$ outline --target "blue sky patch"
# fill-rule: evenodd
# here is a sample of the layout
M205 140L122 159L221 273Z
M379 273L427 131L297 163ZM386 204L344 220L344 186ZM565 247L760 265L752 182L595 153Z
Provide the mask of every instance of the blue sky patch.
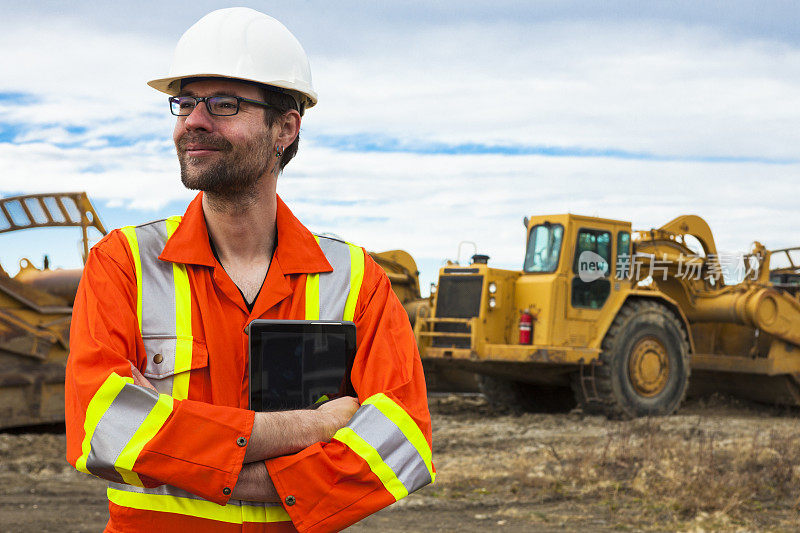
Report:
M5 104L13 104L17 103L22 104L31 104L41 102L40 98L30 93L10 91L0 91L0 105Z
M301 198L294 199L293 203L298 204L302 203L305 204L320 205L344 207L367 206L385 205L387 200L371 199L341 199L326 197L303 197Z
M19 125L0 122L0 143L13 143L18 134L21 133L22 129Z
M65 126L65 128L64 128L68 133L77 135L84 134L88 131L88 128L84 126Z
M312 136L312 141L324 147L340 150L356 152L407 153L426 155L489 155L522 156L536 155L554 157L607 158L632 160L713 163L751 163L787 165L800 163L800 159L762 157L758 156L694 155L675 155L611 148L593 148L589 147L511 144L467 143L448 143L436 142L414 143L383 135L361 134L339 136L333 135Z
M106 165L94 164L81 168L80 171L82 173L97 174L101 174L108 171L109 169Z

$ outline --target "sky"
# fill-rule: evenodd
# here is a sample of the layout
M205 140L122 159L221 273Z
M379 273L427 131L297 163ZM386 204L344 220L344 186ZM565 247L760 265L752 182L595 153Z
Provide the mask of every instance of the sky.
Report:
M303 118L300 151L279 179L279 195L312 231L333 233L372 250L406 249L417 259L424 291L445 259L456 259L460 241L471 241L496 267L520 269L524 256L523 216L569 212L631 221L637 230L657 227L682 214L700 214L711 226L720 252L746 252L756 239L771 249L799 245L800 133L800 6L797 2L556 1L444 1L374 2L256 1L246 4L279 19L296 35L308 54L319 102ZM0 196L54 191L87 191L108 229L182 213L194 194L181 186L170 132L174 123L164 95L149 88L145 81L166 76L177 39L190 25L211 10L238 4L202 0L191 2L125 2L41 1L21 3L0 0L5 23L0 47ZM13 275L22 256L39 265L46 251L55 267L79 267L78 230L57 229L0 235L0 264ZM473 251L470 245L462 247L462 264Z

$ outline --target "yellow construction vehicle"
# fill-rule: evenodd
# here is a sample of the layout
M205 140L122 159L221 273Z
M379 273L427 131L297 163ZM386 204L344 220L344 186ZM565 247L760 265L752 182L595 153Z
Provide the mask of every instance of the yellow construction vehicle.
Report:
M369 252L371 256L382 269L386 272L394 291L407 313L413 328L419 319L428 317L431 309L429 298L422 298L419 283L419 274L416 263L411 255L403 250L393 250L384 252ZM474 374L455 367L437 367L428 365L423 361L426 383L428 391L471 392L477 391L477 382Z
M800 405L800 268L793 249L770 252L756 242L753 252L740 258L742 280L728 286L709 225L699 216L682 216L655 230L633 232L630 222L567 214L526 218L527 246L522 272L488 267L486 256L475 255L469 267L451 263L441 269L430 316L419 319L414 327L421 354L427 366L468 370L479 374L481 387L491 402L522 410L561 408L577 404L587 411L603 413L613 418L671 414L678 408L690 384L696 392L724 391L761 401ZM770 258L774 253L789 257L788 266L769 272Z
M64 377L68 350L69 328L73 303L82 269L63 270L53 270L46 264L39 270L27 259L21 259L19 272L13 278L0 266L0 428L58 422L64 421ZM103 235L106 231L85 193L54 193L0 198L0 234L36 228L79 227L82 231L82 252L85 261L89 248L89 230L93 228Z
M419 274L416 263L411 255L403 250L393 250L382 252L368 252L375 261L386 273L391 283L393 290L404 307L413 327L418 316L426 316L429 309L428 299L421 297L419 282Z

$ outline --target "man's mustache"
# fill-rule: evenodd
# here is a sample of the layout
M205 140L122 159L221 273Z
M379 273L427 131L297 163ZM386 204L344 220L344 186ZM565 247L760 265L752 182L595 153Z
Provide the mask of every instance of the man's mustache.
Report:
M232 149L232 144L226 139L222 137L209 134L186 134L179 139L177 146L179 152L185 152L189 144L197 144L202 146L219 150L228 150Z

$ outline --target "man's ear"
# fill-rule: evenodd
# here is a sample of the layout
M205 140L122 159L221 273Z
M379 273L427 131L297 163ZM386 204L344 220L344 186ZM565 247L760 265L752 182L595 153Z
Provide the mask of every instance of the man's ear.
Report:
M276 121L279 128L276 140L276 144L285 148L292 144L299 134L301 122L301 117L298 111L291 109L285 113Z

